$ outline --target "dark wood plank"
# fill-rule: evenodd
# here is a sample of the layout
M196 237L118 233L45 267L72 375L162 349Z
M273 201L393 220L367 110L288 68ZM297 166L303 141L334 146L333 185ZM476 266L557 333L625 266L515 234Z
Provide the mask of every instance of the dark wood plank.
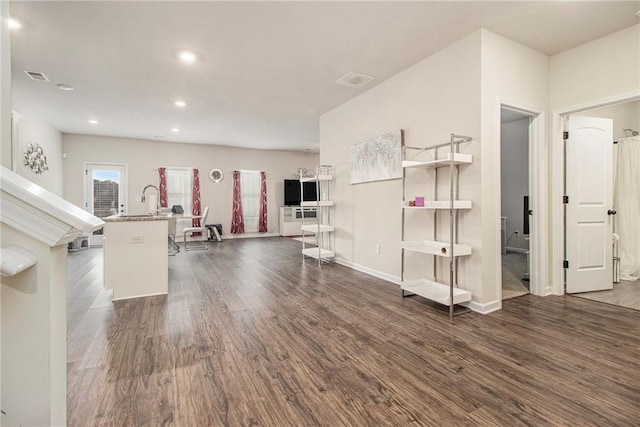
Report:
M640 414L640 312L567 296L534 297L530 295L505 301L503 310L490 315L466 314L449 323L446 313L420 297L402 299L396 285L338 265L326 265L319 269L313 261L303 262L298 241L282 238L228 240L209 244L209 251L181 253L169 260L170 295L111 303L111 293L101 288L102 272L101 251L95 249L69 254L68 367L68 423L74 426L103 425L261 425L268 426L327 425L637 425Z

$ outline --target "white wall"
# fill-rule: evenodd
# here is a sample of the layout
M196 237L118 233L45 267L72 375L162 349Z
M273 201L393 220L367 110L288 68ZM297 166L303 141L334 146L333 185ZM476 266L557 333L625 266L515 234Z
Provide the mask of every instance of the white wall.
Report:
M2 307L1 311L2 323L2 408L8 413L3 418L6 425L42 426L47 425L66 425L66 246L62 245L52 248L5 224L1 224L2 246L18 245L35 254L38 260L36 265L13 277L2 277Z
M628 28L550 57L550 104L553 111L585 110L587 104L600 104L614 98L640 96L640 23ZM554 143L551 147L550 161L552 178L550 190L551 218L550 228L555 231L551 236L550 247L551 267L550 278L554 293L560 294L564 293L563 285L564 277L560 262L563 258L564 231L563 218L563 206L560 202L563 188L563 155L560 132L560 122L555 115L551 136Z
M9 15L9 3L3 0L0 4L0 164L9 169L11 168L11 117L10 113L11 107L11 82L10 37L7 23L7 19ZM0 384L2 379L2 341L0 338ZM0 402L2 402L2 388L0 385ZM1 290L0 292L0 311L2 306ZM0 331L2 328L1 311L0 313ZM4 423L0 414L0 426Z
M507 224L506 235L509 240L508 247L513 248L528 249L528 240L524 240L523 227L523 196L529 195L529 118L525 118L501 124L501 215L507 218ZM516 230L520 232L517 236L513 234Z
M9 2L1 0L0 5L0 108L0 148L0 163L7 168L11 170L11 118L10 114L11 110L11 66L10 43L10 32L8 28L7 21L9 14Z
M19 121L18 130L19 138L17 150L18 156L17 173L59 196L63 196L63 177L62 144L62 134L57 130L48 124L30 115L28 110L13 108L24 117ZM41 174L36 174L29 168L23 164L23 154L26 152L28 144L37 144L42 147L47 159L49 170Z
M128 202L129 214L144 213L148 205L136 201L144 187L149 184L159 185L157 168L163 166L199 168L202 208L209 206L210 211L207 223L222 223L225 235L230 232L232 205L232 169L258 170L265 171L267 176L268 220L268 232L278 233L279 223L278 219L279 209L283 202L283 181L297 172L297 167L314 167L318 161L318 155L313 153L243 149L199 144L185 144L144 140L69 134L64 134L63 139L63 149L67 157L64 161L64 195L65 199L79 206L84 207L84 162L122 163L128 165ZM213 168L220 168L225 174L223 181L217 184L208 179L208 173Z
M575 114L582 116L609 118L613 119L613 136L614 140L620 139L625 137L624 129L632 129L640 132L640 101L633 102L628 102L602 108L585 110Z
M640 91L640 23L633 26L577 47L552 56L550 60L550 101L552 109L568 107L591 101L607 98L614 95Z
M321 163L333 165L336 170L333 197L335 203L335 248L338 259L391 280L398 280L401 273L400 247L401 235L401 181L395 180L349 185L349 149L352 145L399 128L405 130L405 145L425 147L448 142L451 132L474 137L477 141L480 131L480 32L475 32L320 117L320 143ZM476 208L460 216L460 241L474 246L474 255L460 262L459 285L473 292L474 299L481 295L481 256L477 249L479 245L480 209L480 182L479 143L475 141L462 146L462 150L474 156L474 164L462 168L460 184L460 199L471 199ZM432 226L428 212L409 212L407 239L430 237ZM408 274L404 278L415 278L429 274L431 262L426 262L430 257L419 254L416 258L407 253ZM426 173L422 171L412 176L412 184L407 193L411 197L422 194L434 198L428 191ZM380 244L381 253L376 255L375 244Z
M496 308L501 306L501 293L500 182L500 107L501 103L541 113L538 120L543 120L549 104L548 88L549 84L549 60L548 56L501 36L482 29L481 111L482 171L481 179L482 203L482 270L483 294L480 300ZM537 170L544 176L547 165L547 142L543 135L541 139L541 146L534 148L534 152L545 153L532 159L532 170ZM546 198L545 189L537 188L533 181L532 192L541 200ZM543 234L546 227L542 226L540 236L542 246L546 246L547 236ZM541 277L534 277L544 286L548 280L545 273ZM546 212L541 212L539 219L544 223Z
M500 307L500 103L529 107L530 111L545 112L548 107L549 62L546 55L485 30L481 30L457 42L321 117L320 124L321 163L336 165L336 251L339 258L384 277L395 278L400 274L401 213L399 207L401 182L395 181L348 185L349 146L397 128L405 129L405 144L412 146L428 146L447 141L450 132L473 136L475 141L460 147L474 156L473 165L461 168L460 199L471 199L474 205L473 211L461 213L459 241L472 245L474 254L460 263L459 285L473 293L472 307L479 311L487 312ZM431 228L429 217L409 218L408 222L413 228L408 237L427 237ZM409 196L418 195L426 190L409 188ZM381 255L375 255L375 244L381 244ZM422 270L428 273L429 265Z

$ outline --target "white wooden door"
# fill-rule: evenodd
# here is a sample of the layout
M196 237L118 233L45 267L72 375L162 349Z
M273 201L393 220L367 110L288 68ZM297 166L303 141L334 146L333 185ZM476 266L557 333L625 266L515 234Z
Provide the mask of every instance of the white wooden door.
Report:
M569 202L565 205L566 225L566 259L569 263L566 276L566 289L568 293L575 293L609 289L613 287L612 272L613 177L613 152L612 119L570 116L564 129L569 132L566 142L566 194Z

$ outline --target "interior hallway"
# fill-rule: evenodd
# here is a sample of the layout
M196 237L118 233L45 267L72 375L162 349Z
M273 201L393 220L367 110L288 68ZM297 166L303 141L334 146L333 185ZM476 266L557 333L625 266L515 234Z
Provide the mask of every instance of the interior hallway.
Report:
M232 239L210 244L210 251L183 253L170 258L170 295L112 302L110 292L102 289L102 250L92 249L69 254L68 349L68 424L74 426L103 425L392 425L629 425L640 419L640 332L640 312L567 296L525 296L504 302L503 309L489 315L463 314L450 323L446 314L419 297L401 298L398 286L339 265L325 265L320 270L314 262L302 263L299 242L287 238Z

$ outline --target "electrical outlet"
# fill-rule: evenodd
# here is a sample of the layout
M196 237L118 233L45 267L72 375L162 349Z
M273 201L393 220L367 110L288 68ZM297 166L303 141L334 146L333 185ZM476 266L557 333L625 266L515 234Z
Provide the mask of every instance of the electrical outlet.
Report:
M380 254L380 244L376 244L375 247L376 254Z
M519 230L515 230L514 233L516 236L519 235Z

